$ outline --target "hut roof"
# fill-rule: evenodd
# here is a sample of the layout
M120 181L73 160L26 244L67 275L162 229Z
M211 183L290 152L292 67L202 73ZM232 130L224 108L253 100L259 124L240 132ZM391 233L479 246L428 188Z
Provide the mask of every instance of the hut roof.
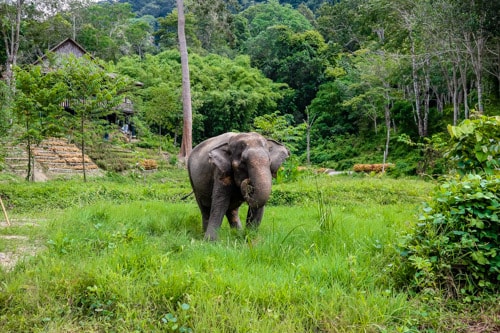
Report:
M81 45L71 38L67 38L49 50L49 51L36 61L35 60L34 65L38 65L45 62L47 58L47 53L68 54L73 54L78 57L80 57L88 53Z

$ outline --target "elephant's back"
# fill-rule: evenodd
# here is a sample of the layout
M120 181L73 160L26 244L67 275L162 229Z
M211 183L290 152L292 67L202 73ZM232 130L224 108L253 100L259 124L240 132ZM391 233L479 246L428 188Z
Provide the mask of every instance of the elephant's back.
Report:
M210 138L200 143L194 147L189 157L188 162L188 169L190 164L197 162L201 162L200 158L202 159L206 158L208 162L208 156L209 152L218 147L229 142L229 139L238 133L228 132L218 136Z
M220 146L228 143L231 137L236 135L238 133L228 132L217 136L213 137L206 140L194 147L188 159L187 166L191 179L197 175L205 174L210 170L209 155L210 151Z

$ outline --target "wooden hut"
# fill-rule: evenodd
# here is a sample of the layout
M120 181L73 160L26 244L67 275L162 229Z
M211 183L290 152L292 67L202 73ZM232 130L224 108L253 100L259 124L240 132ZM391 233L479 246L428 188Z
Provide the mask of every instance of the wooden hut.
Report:
M49 68L48 58L48 54L53 53L57 55L67 55L72 54L77 57L81 57L87 54L92 58L92 57L84 48L71 38L67 38L67 39L63 41L51 49L34 63L34 65L40 65L45 68Z
M55 66L58 62L57 59L61 56L73 54L77 57L81 57L87 55L92 59L94 59L81 45L71 38L67 38L52 48L34 63L34 65L39 65L43 67L45 71L50 71L49 54L55 54ZM117 113L110 114L107 118L109 122L119 124L126 134L130 136L135 135L134 131L132 118L135 112L135 109L131 99L125 96L120 104L117 108ZM71 112L71 106L68 100L63 105L67 111ZM137 87L142 87L143 83L137 82L133 85ZM117 75L110 73L109 76L113 78Z

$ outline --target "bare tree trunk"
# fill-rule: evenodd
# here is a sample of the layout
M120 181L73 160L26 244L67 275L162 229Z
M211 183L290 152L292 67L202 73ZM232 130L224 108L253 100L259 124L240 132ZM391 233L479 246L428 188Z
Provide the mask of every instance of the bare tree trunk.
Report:
M415 100L415 112L417 119L418 133L420 137L424 137L424 130L422 112L421 108L420 93L420 88L418 72L417 61L415 51L415 42L411 36L411 32L410 30L411 49L412 71L413 88L413 92Z
M482 92L482 81L483 61L483 57L485 46L485 38L483 35L482 29L476 33L465 33L464 35L465 45L469 54L472 65L473 70L476 77L477 101L477 111L481 114L485 113L484 112Z
M32 169L33 160L33 156L31 148L32 142L30 135L28 135L27 138L27 144L28 162L28 166L27 170L26 181L30 181L32 179L33 167ZM29 129L29 124L27 120L26 124L27 132Z
M458 123L460 109L459 108L459 100L458 95L459 91L458 90L457 75L455 66L452 66L452 80L451 85L452 89L451 92L452 96L453 112L453 124L455 127Z
M311 126L307 123L306 141L306 162L309 167L310 164L310 134Z
M85 148L84 129L84 117L82 114L81 121L81 132L82 136L81 141L82 160L83 176L84 182L88 181L87 180L86 174L85 155Z
M185 26L184 5L183 0L177 0L178 18L178 33L180 54L181 58L182 74L182 90L183 112L183 130L181 147L179 157L186 162L192 150L192 107L191 103L190 80L187 46L185 34Z
M311 117L308 107L306 107L306 121L305 119L306 127L306 159L307 165L310 165L310 135L311 129L315 121L316 116L314 115Z
M468 101L467 72L465 63L459 67L461 77L460 80L462 84L463 97L464 111L464 118L467 119L469 118L469 108Z
M384 85L385 90L384 95L386 102L384 108L384 113L386 129L386 141L383 159L382 170L383 173L385 170L385 166L387 159L389 151L390 135L391 124L390 105L389 86L389 84L385 82Z
M428 121L430 110L430 86L431 82L430 77L430 71L428 70L430 67L429 63L429 59L425 59L424 70L424 76L425 80L424 87L424 102L423 123L423 135L425 138L428 134Z
M12 22L10 22L10 26L2 26L2 33L4 41L6 54L7 54L7 59L6 63L5 76L7 84L12 90L13 82L13 68L17 63L17 57L19 48L20 40L20 32L21 18L22 6L25 0L17 0L16 5L15 20ZM5 9L7 12L7 3L4 3Z
M490 60L489 62L490 66L485 66L485 70L496 78L498 85L498 95L500 98L500 36L498 36L493 40L492 44L493 46L487 50L489 53Z

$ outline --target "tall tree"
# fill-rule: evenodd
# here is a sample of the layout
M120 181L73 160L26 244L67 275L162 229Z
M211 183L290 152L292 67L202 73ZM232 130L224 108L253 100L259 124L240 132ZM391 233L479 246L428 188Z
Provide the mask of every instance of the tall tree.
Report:
M193 14L196 18L196 33L204 49L211 53L226 55L231 55L231 45L234 45L235 38L233 30L234 13L238 11L238 5L236 0L205 0L203 1L191 1L189 8L189 12Z
M0 32L5 52L5 56L4 75L10 87L11 85L13 69L19 61L20 52L23 43L30 45L25 47L25 52L27 48L37 49L33 44L34 35L42 35L41 29L46 28L46 22L51 20L55 16L54 24L50 28L58 25L57 18L57 13L73 3L84 3L89 0L45 0L41 1L37 0L5 0L0 3ZM33 61L33 55L27 55L27 62ZM40 40L49 40L50 36L45 36ZM42 32L47 35L48 31ZM44 47L45 45L39 47Z
M44 138L57 132L61 133L63 125L61 121L62 111L61 102L63 101L67 91L67 87L57 78L63 75L58 71L51 71L47 73L43 73L40 66L35 66L25 70L16 67L16 96L14 108L16 119L23 130L21 138L25 143L28 154L28 160L26 180L32 180L33 173L32 162L32 148Z
M179 44L178 37L178 16L177 9L174 10L164 18L158 18L158 28L153 35L157 38L158 45L163 49L178 49ZM185 13L185 24L184 31L185 29L186 42L189 43L191 51L201 53L202 50L201 43L196 34L195 24L196 20L195 16L191 13Z
M191 97L190 78L188 56L187 46L185 32L185 24L184 5L183 0L177 0L178 20L178 29L179 47L181 59L182 73L182 92L183 114L183 127L182 140L180 154L181 159L187 162L187 161L192 149L192 112Z
M488 24L488 10L491 6L487 4L490 1L473 0L460 3L459 7L470 15L468 20L463 23L463 41L469 56L476 79L477 103L478 111L481 115L484 111L483 94L484 94L483 89L484 81L483 77L485 62L486 45L489 37Z
M20 41L21 19L24 7L24 0L16 0L14 4L5 0L1 5L1 15L0 19L1 27L1 31L5 48L6 56L5 72L4 74L8 86L11 88L13 76L13 69L17 63Z
M276 25L268 28L256 37L248 41L247 46L252 60L252 64L258 68L269 78L276 82L285 83L295 91L288 101L283 102L282 111L294 115L297 121L301 122L305 116L305 110L314 98L324 78L324 72L327 64L326 57L327 46L322 37L317 31L311 30L295 34L289 27L282 25Z
M59 79L67 86L67 93L65 97L76 116L72 118L73 122L75 136L79 139L80 147L82 151L82 164L84 181L86 181L86 144L90 134L99 133L98 129L102 128L101 124L107 115L111 113L122 100L122 97L118 94L124 87L126 82L123 78L110 75L106 72L102 63L99 64L86 55L80 58L71 55L61 59L62 65L61 73L64 73Z

